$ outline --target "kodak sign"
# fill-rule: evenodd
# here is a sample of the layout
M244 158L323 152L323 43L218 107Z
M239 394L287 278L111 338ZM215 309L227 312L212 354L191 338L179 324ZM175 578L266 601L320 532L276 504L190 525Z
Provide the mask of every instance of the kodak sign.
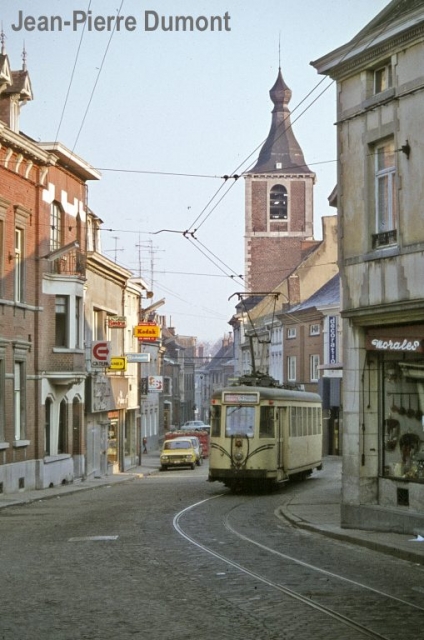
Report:
M161 331L160 326L154 323L141 323L134 327L133 333L134 337L137 337L139 341L147 342L151 342L159 340L161 336Z

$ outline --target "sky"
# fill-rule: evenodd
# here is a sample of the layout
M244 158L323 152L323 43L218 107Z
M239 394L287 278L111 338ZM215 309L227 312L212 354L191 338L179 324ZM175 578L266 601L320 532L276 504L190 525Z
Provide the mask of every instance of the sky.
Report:
M43 142L59 141L102 173L101 181L89 183L88 206L103 220L102 249L106 256L146 279L155 296L145 304L166 299L158 311L180 335L194 335L200 340L218 340L232 330L228 322L236 309L237 293L244 290L244 180L222 177L240 175L252 167L270 129L272 104L268 95L281 65L283 78L292 91L290 108L293 130L310 168L318 175L314 193L314 238L322 239L321 217L336 213L327 203L336 182L335 84L328 78L322 79L310 63L347 42L390 3L386 0L271 0L148 0L0 0L0 17L12 70L21 68L23 48L35 98L21 110L20 128L26 135ZM175 16L191 16L201 27L210 25L212 16L221 17L222 30L175 31ZM121 16L120 31L111 29L117 15ZM105 30L96 30L103 20Z

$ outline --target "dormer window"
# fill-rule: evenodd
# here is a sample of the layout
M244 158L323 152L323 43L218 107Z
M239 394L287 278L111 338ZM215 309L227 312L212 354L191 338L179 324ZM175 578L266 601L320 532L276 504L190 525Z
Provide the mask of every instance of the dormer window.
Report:
M270 220L287 220L288 214L288 196L286 188L282 185L276 185L271 188L270 195Z
M377 94L382 92L392 87L392 66L390 62L379 68L374 71L374 93Z

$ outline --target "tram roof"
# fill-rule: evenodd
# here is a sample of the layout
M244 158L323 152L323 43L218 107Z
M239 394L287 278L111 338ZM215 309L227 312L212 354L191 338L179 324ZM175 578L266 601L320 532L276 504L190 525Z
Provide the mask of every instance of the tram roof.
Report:
M321 403L322 400L319 394L312 392L301 391L292 389L271 387L262 387L246 385L235 385L218 389L212 394L212 398L217 399L221 398L223 392L238 394L236 393L245 394L255 392L259 392L261 399L278 400L293 400L311 402L317 402Z

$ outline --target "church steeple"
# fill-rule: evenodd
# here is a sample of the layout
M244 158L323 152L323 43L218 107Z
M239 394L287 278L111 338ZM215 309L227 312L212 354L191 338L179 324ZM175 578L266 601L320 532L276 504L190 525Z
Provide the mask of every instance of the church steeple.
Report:
M282 77L281 68L279 68L276 82L269 92L273 105L271 127L267 139L261 149L257 163L248 173L276 172L309 174L313 173L305 163L303 153L293 133L288 105L291 99L292 93Z
M306 255L317 243L313 237L313 189L316 175L307 166L301 149L292 130L288 105L292 95L291 91L284 81L279 67L276 81L269 93L273 104L271 128L254 168L244 174L246 189L245 220L245 272L248 291L270 291L281 283L293 271Z

